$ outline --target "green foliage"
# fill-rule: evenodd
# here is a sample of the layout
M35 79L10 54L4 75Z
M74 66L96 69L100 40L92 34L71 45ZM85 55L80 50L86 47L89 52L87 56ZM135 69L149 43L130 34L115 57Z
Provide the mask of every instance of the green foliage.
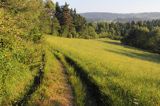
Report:
M111 39L120 40L122 36L121 32L122 33L121 31L123 27L120 23L114 23L100 22L101 23L97 23L95 28L96 32L99 36L100 38L103 37L101 38L107 37Z
M41 47L38 43L41 39L40 22L40 18L42 14L43 6L43 2L40 0L34 0L30 1L26 0L7 0L3 1L0 1L0 105L11 105L23 96L32 82L34 75L38 69L40 59L41 55ZM36 64L36 66L31 68L32 64Z
M54 2L53 4L52 0L46 0L45 7L46 8L50 10L48 11L53 11L54 9Z
M33 56L33 52L27 48L22 47L22 49L19 44L18 46L20 47L13 47L8 49L6 48L0 51L0 88L0 105L11 105L11 102L14 102L23 96L23 95L28 88L31 83L31 80L33 80L33 74L30 70L30 69L29 65L35 62L35 54ZM17 40L16 42L14 41L15 44L18 44ZM31 47L31 45L26 45L29 46ZM13 49L11 52L10 49ZM33 59L34 61L32 61Z
M56 28L54 28L55 32L59 32L58 36L59 35L64 37L75 38L79 37L80 33L82 33L85 27L86 22L85 18L84 18L78 14L77 15L75 8L74 10L69 8L69 6L66 2L65 5L61 6L60 7L58 3L56 3L56 7L55 16L59 23L55 22L54 25L54 26L58 26L56 30ZM87 36L86 34L85 36Z
M103 32L99 34L99 38L107 38L109 35L109 33L107 32Z
M43 9L42 2L41 0L24 1L22 0L19 1L15 0L8 0L3 3L4 5L5 6L1 8L3 12L2 13L2 18L3 20L1 25L3 25L1 33L4 33L6 35L15 35L21 37L22 39L31 40L35 40L34 35L36 36L37 33L39 36L39 32L40 32L38 28L39 28L40 19L39 18L42 12L42 7ZM33 32L34 29L34 34ZM4 17L3 15L4 13ZM32 33L33 35L31 35Z
M62 21L61 19L62 23L62 35L66 36L65 35L68 37L68 36L71 37L72 37L71 32L73 29L73 18L70 13L69 5L66 3L62 8Z
M159 46L160 38L160 28L158 27L154 28L150 31L147 27L144 27L134 26L129 32L128 36L126 36L122 39L122 43L125 44L136 47L152 51L153 52L155 52L160 53L160 44Z
M97 34L92 26L87 26L87 28L86 26L80 35L82 38L88 39L97 38Z
M86 21L85 18L80 15L76 13L76 9L72 10L74 9L71 9L71 15L73 18L73 23L75 27L77 33L80 33L86 25Z
M152 50L156 52L160 53L160 27L155 27L151 32L149 36L148 47Z
M103 37L101 38L107 37L111 39L117 40L121 40L123 44L129 45L132 46L143 49L158 53L159 53L159 47L160 49L159 42L159 34L160 20L155 20L151 21L147 21L131 22L127 23L111 22L112 23L107 22L91 23L96 25L94 26L93 27L95 28L96 32L97 33L99 38Z
M54 34L59 35L60 29L61 31L61 27L57 18L55 16L54 21L53 30Z
M37 27L33 29L32 29L29 34L31 37L33 42L36 43L41 40L42 35L38 28Z
M125 37L122 41L131 46L135 46L134 45L138 47L143 46L144 45L145 47L147 37L149 36L147 35L149 31L146 27L142 27L136 26L130 30L129 35Z

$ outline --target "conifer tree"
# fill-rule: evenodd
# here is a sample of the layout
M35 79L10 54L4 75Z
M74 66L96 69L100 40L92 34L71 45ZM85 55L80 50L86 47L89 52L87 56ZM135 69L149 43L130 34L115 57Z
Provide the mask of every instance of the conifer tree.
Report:
M66 3L65 4L62 8L63 12L62 10L62 25L63 35L68 37L72 37L71 31L72 33L73 29L73 19L70 13L69 5Z

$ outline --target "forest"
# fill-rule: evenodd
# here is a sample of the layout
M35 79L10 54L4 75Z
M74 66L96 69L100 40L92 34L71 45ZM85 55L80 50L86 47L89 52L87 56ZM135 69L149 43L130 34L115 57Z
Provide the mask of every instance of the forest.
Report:
M134 21L126 23L112 22L87 22L84 17L83 17L78 14L77 14L75 9L69 9L67 2L64 6L59 6L58 2L57 4L56 2L55 17L54 19L53 19L55 23L54 30L52 33L58 36L60 36L72 38L83 38L87 39L102 38L108 38L116 40L121 40L122 43L126 45L132 46L143 49L148 50L152 52L160 53L160 44L159 46L160 41L160 37L159 33L160 29L160 20L145 21L141 21L135 22Z
M77 106L93 106L94 102L98 105L102 106L105 105L116 105L120 104L123 106L130 106L138 104L142 106L160 105L160 95L155 93L160 91L158 90L159 84L159 76L159 72L160 36L160 20L144 21L120 23L121 22L89 22L74 9L70 8L69 4L60 5L59 2L55 3L51 0L0 0L0 105L4 106L39 105L48 106L52 104L63 106L66 104L73 104ZM123 60L125 60L137 67L129 69L129 64ZM145 83L148 83L149 90L145 88ZM58 98L59 102L55 102L54 97ZM144 68L144 64L148 64L148 68ZM142 76L143 70L147 70L145 74ZM69 83L72 88L65 86ZM125 81L129 85L123 85ZM134 75L134 71L139 74ZM134 85L135 82L139 82L135 86ZM126 50L128 54L124 54ZM69 97L64 98L68 94ZM65 70L68 70L65 75ZM139 70L141 66L142 71ZM152 69L153 73L150 74ZM98 96L99 99L95 100ZM54 99L51 102L50 99ZM73 101L70 99L74 98ZM126 76L131 76L130 78ZM68 81L66 82L66 77Z

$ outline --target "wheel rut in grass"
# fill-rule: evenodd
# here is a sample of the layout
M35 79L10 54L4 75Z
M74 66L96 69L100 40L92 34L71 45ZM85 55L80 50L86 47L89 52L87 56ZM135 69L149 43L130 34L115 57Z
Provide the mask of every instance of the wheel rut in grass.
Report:
M65 60L70 66L74 68L77 78L78 76L83 84L83 86L86 90L85 91L86 95L84 103L85 106L112 106L112 102L111 98L107 96L101 92L99 87L93 82L84 69L81 67L73 60L69 57L62 54L64 56ZM60 58L59 59L57 55L56 57L61 61ZM59 53L61 52L57 51L55 51Z
M12 103L13 106L24 106L33 105L52 106L73 106L73 98L72 89L69 83L67 78L66 71L63 64L57 59L55 58L53 58L53 67L56 67L52 69L51 67L48 71L47 73L46 68L44 72L44 67L49 65L52 64L52 63L44 64L45 62L44 56L42 59L42 65L34 79L33 83L30 87L30 88L22 98L15 103ZM46 88L45 92L42 90L41 89L42 86ZM33 97L35 94L39 96L40 97L35 98ZM49 95L45 93L46 92L50 93ZM46 57L47 59L48 55L48 53ZM55 61L55 65L54 63Z
M75 61L70 58L66 56L65 57L66 61L72 66L75 68L77 74L80 78L81 80L84 84L85 86L86 84L86 88L88 96L92 98L93 101L94 99L94 104L95 102L94 106L111 106L112 104L112 100L107 96L103 94L102 93L100 90L100 89L91 79L82 67L79 66ZM87 104L86 106L88 106ZM91 104L90 106L92 106Z
M40 85L42 80L43 80L44 71L45 63L45 54L43 54L42 57L42 63L37 75L34 77L34 79L33 83L30 87L30 88L23 97L24 98L22 98L18 101L12 104L14 106L26 106L27 105L27 101L29 100L31 96L37 89Z

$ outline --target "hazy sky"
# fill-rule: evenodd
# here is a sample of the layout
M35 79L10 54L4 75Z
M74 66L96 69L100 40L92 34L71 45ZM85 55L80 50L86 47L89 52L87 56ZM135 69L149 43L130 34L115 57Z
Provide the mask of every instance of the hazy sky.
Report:
M66 2L70 4L70 7L75 8L76 8L78 12L82 13L83 12L108 12L125 13L129 13L146 12L160 12L160 0L55 0L61 4L64 4Z

